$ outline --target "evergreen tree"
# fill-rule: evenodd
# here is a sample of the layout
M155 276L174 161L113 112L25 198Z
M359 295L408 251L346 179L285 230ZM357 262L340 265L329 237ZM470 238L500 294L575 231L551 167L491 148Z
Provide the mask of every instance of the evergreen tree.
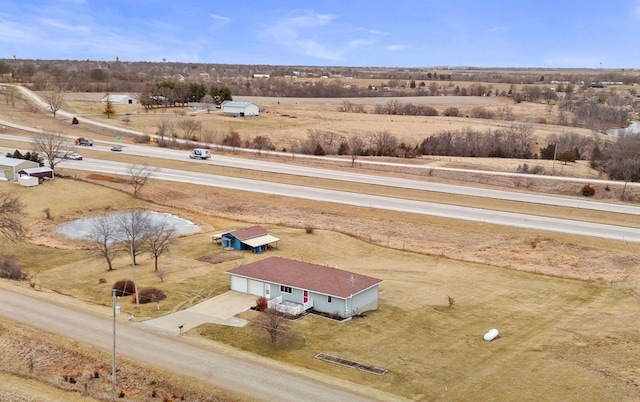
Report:
M103 112L109 119L112 115L115 115L115 109L110 97L109 93L107 93L106 96L106 100Z

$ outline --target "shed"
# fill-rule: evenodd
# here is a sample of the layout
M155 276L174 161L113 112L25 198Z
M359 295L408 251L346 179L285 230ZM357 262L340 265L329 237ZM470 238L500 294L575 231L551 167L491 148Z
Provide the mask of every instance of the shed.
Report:
M54 171L49 167L42 167L38 166L38 167L29 168L25 169L21 169L18 173L20 176L35 177L41 181L47 179L54 179Z
M258 106L254 104L249 102L233 101L226 101L221 104L222 110L224 114L230 114L236 116L246 117L251 116L259 116L259 110Z
M0 159L0 177L3 177L10 181L17 180L19 176L18 172L23 169L38 167L40 165L36 162L22 159L18 158L12 158L1 156Z
M120 105L133 104L137 104L137 100L133 97L127 94L108 94L110 95L104 97L101 101L101 103L107 103L107 99L108 100L113 104Z
M309 309L346 318L363 312L377 309L380 279L367 276L331 267L273 256L253 263L235 268L226 272L231 276L231 290L266 298L270 300L270 306L279 310L298 314ZM286 306L281 310L280 305Z
M40 184L39 178L35 177L25 176L20 176L18 179L19 184L24 187L31 187L36 186Z
M277 243L280 239L271 235L262 226L254 226L249 228L213 235L216 237L220 240L221 245L226 248L232 248L238 250L250 250L256 253L259 253L269 248L271 244L275 243L277 248ZM212 239L215 240L213 236Z

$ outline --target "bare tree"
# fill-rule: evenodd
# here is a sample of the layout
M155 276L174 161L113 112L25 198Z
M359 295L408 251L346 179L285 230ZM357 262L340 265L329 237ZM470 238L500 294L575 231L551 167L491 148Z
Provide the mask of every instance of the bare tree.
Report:
M13 107L15 107L15 101L16 99L20 99L20 94L18 90L13 86L7 86L5 91L0 92L0 94L4 95L7 106L9 103Z
M395 150L397 146L397 138L388 131L379 131L373 134L373 142L375 151L377 156L392 156L395 154Z
M65 159L59 156L62 153L66 152L69 148L70 144L67 137L60 133L48 131L43 131L34 134L32 138L35 147L35 151L41 153L47 158L49 166L53 171L56 165Z
M130 254L134 284L136 291L136 304L139 304L136 270L136 256L145 251L144 246L149 234L150 226L150 221L147 213L139 210L134 210L121 214L118 218L118 227L119 225L118 240L125 244Z
M131 261L132 265L136 266L136 256L145 251L144 245L149 235L151 228L150 220L147 212L138 210L132 210L118 216L117 223L118 228L117 235L117 239L125 244L131 255Z
M156 133L159 139L158 142L161 146L166 146L165 137L171 137L174 133L175 128L175 124L172 120L168 119L161 119L156 125L157 130Z
M0 193L0 237L14 241L22 239L25 233L21 219L24 205L16 195L8 193Z
M202 98L201 102L203 103L203 106L207 111L208 114L211 110L216 110L216 105L215 101L211 95L207 94Z
M118 224L112 215L102 215L94 220L93 224L87 237L87 240L96 251L99 256L106 259L108 266L108 272L113 270L112 262L116 255L121 249L118 243L119 228Z
M253 324L254 325L264 329L267 333L272 344L277 343L280 338L288 332L289 323L285 314L274 309L267 308Z
M261 155L262 150L269 149L271 148L272 144L270 139L266 136L258 135L260 136L257 136L253 139L251 144L252 148L257 149L258 151L258 155Z
M143 187L156 170L156 169L147 165L142 165L132 164L127 167L127 171L130 177L130 183L133 188L133 197L136 198Z
M349 137L349 149L351 157L351 166L353 167L355 163L356 158L363 152L365 144L364 140L361 136L356 134Z
M201 139L199 135L202 129L202 122L195 120L191 120L185 119L187 120L182 120L177 124L178 128L182 131L184 139L197 141Z
M618 180L623 180L625 184L620 198L624 200L626 196L627 183L640 181L640 135L626 135L619 137L613 148L609 159L606 165L606 169L611 178Z
M58 110L60 110L64 103L64 93L58 89L45 93L42 97L47 104L50 110L53 114L54 119Z
M158 271L158 260L160 256L168 253L176 232L175 228L164 221L149 227L148 235L146 237L146 247L148 251L154 259L154 269L157 275Z

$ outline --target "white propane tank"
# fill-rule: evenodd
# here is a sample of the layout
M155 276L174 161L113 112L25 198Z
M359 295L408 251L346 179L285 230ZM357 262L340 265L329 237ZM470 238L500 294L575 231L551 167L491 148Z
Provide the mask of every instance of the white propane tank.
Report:
M484 336L483 339L486 341L491 341L495 339L499 335L499 331L497 329L493 328L494 329L490 329Z

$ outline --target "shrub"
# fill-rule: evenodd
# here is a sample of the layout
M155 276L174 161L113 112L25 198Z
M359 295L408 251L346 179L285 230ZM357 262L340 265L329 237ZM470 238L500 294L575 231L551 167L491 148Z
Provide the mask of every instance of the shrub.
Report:
M448 307L451 308L455 305L455 300L454 298L450 296L446 296L446 298L448 303Z
M266 311L268 307L268 301L266 298L262 297L261 297L256 300L256 310L262 312Z
M314 226L312 224L308 223L305 226L305 232L308 234L313 234L314 230Z
M0 254L0 278L5 278L15 280L25 280L28 276L22 269L18 264L14 256Z
M158 302L167 298L164 292L156 288L149 287L139 289L139 303L142 304L153 302Z
M116 290L116 296L122 297L135 294L135 286L133 281L129 279L125 279L116 282L111 288Z
M458 108L454 107L449 107L444 111L444 115L447 116L454 117L458 117L460 116L460 112Z
M581 192L583 196L588 197L592 196L595 194L595 190L593 187L588 184L586 184L586 185L582 187Z

